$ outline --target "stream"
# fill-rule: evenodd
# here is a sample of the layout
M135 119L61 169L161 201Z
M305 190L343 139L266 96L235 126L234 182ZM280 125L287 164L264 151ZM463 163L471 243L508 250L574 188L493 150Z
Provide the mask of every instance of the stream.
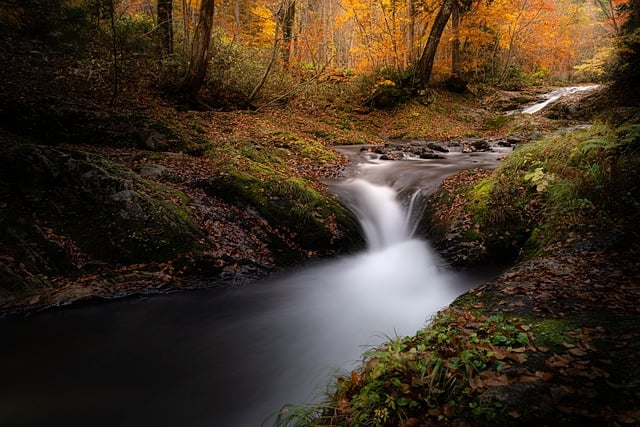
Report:
M195 426L254 427L273 424L274 416L283 405L319 401L336 374L354 370L364 351L394 336L410 335L426 325L428 318L459 295L489 278L491 273L463 273L451 271L427 242L412 235L425 198L449 174L472 167L493 168L508 150L479 153L450 152L435 160L383 161L358 147L346 147L339 149L352 158L351 179L328 186L359 215L369 247L364 252L331 260L319 261L240 288L219 288L75 307L0 320L0 426Z
M561 98L562 97L573 94L578 92L589 91L596 89L600 87L599 85L588 85L584 86L577 86L565 87L559 88L550 92L546 94L542 95L542 101L529 106L525 108L520 112L523 114L533 114L540 111Z

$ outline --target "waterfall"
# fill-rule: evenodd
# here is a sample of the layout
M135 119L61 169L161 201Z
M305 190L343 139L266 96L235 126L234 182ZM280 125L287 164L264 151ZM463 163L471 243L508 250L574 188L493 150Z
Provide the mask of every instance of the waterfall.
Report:
M556 101L565 95L569 95L578 92L582 91L586 91L598 88L600 85L592 85L588 86L580 86L561 88L550 92L542 97L546 100L532 105L522 110L522 114L533 114L543 109L550 104Z
M362 227L370 250L379 250L410 239L410 235L407 223L407 216L397 200L395 191L389 187L376 185L362 179L357 179L343 185L352 192L353 199L349 205L358 218Z
M406 209L400 203L397 192L389 186L378 185L362 179L356 179L337 185L342 189L337 191L348 204L357 217L362 227L370 251L381 250L410 240L418 222L413 219L412 211L416 208L419 192L414 193Z

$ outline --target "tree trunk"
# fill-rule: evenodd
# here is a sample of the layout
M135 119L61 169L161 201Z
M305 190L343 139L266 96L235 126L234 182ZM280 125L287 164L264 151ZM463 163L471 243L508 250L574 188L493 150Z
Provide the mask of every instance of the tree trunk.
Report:
M191 55L188 69L180 87L178 91L185 95L192 101L202 106L206 106L199 97L199 92L203 85L207 73L209 54L209 48L213 26L214 10L214 0L202 0L200 6L198 22L193 38Z
M461 17L460 5L456 1L454 5L451 18L452 22L452 30L453 34L452 47L452 77L462 77L463 68L461 50L461 46L459 32L459 28Z
M407 50L405 63L408 65L413 64L415 57L415 17L414 0L407 0L407 11L408 23L406 32L406 36Z
M158 26L163 54L173 54L173 21L172 16L173 0L157 0L157 8Z
M416 72L416 80L419 87L426 86L430 78L437 49L440 39L450 17L457 0L444 0L444 1L434 21L426 44L422 54L419 60Z
M296 4L296 0L284 0L278 13L278 19L280 19L282 27L284 46L283 44L282 53L283 68L287 69L289 65L290 55L292 49L293 39L293 31L295 19Z

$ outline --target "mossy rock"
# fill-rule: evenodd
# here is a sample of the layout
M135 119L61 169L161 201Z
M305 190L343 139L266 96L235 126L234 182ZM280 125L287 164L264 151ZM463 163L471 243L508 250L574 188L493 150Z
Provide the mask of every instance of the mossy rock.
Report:
M141 179L133 172L107 161L99 156L75 150L23 144L4 148L0 154L0 194L9 208L0 210L0 234L11 252L23 255L34 274L66 274L74 269L65 246L74 247L100 262L120 264L167 260L187 252L198 250L198 229L184 209L169 200L180 198L176 191Z
M421 226L420 232L428 237L443 256L455 267L469 268L483 264L503 264L513 261L520 253L531 233L525 210L515 206L506 205L503 197L496 197L496 175L492 171L474 169L465 171L446 179L442 187L432 195L428 203Z
M275 177L264 181L248 173L236 172L211 179L204 189L229 202L254 211L279 232L269 237L270 245L276 254L280 253L280 262L288 264L285 258L292 257L291 261L299 257L299 250L293 250L296 245L304 252L310 251L321 255L330 255L347 252L363 246L363 238L357 220L353 214L334 197L328 193L315 188L305 178L293 177Z

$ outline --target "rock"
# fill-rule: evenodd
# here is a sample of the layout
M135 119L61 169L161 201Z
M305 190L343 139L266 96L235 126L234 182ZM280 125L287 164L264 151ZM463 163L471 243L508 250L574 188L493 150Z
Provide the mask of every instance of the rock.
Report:
M12 250L22 254L24 260L34 260L32 273L36 274L64 266L67 271L70 267L64 256L71 246L100 261L109 262L137 262L160 261L197 247L198 229L184 210L169 200L177 198L174 190L156 183L151 186L132 171L109 162L99 156L78 151L31 145L7 146L0 154L0 180L7 184L12 205L12 213L0 212L0 234L10 236L11 230L25 242L13 238ZM20 229L11 223L11 218L27 218ZM19 247L38 247L37 254L29 255ZM48 236L58 236L54 241Z
M402 160L404 157L403 153L393 152L387 152L380 157L380 160Z
M422 159L443 159L444 157L434 153L425 151L418 156Z
M140 167L138 172L142 178L156 178L162 176L166 171L166 167L159 165L152 164L148 164Z
M464 79L460 77L456 76L452 76L445 82L445 86L449 92L461 94L466 93L467 89L468 82Z
M450 151L445 147L443 145L433 142L428 142L427 145L428 148L434 151L446 153Z
M471 141L470 144L474 151L489 151L491 150L491 146L489 142L484 139L479 140Z
M111 200L120 206L120 215L123 219L139 217L148 217L144 211L142 198L140 194L135 191L129 189L125 189L110 196Z
M522 136L518 135L511 135L507 137L506 141L511 144L516 144L521 143L525 140L524 139Z

